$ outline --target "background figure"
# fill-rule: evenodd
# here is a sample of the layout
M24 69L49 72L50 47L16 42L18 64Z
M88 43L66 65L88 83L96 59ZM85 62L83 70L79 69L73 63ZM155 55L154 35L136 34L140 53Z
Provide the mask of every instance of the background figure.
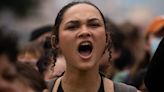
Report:
M115 74L112 79L114 80L112 81L119 82L126 83L126 82L130 75L131 70L134 64L134 59L131 52L130 53L129 49L125 48L122 48L120 51L120 56L116 59L115 60L113 64L115 69Z
M36 65L38 60L42 55L44 53L43 48L40 47L42 46L37 46L36 43L34 43L30 42L32 43L27 43L25 46L20 48L19 51L18 58L18 62L20 62L25 63L30 65L37 70L38 70L37 66Z
M156 50L161 40L164 35L164 16L158 16L154 18L148 26L145 32L145 36L147 44L147 48L150 53L151 53L151 57L152 57Z
M162 40L160 42L160 43L157 48L152 58L146 74L145 80L145 84L148 89L150 92L154 92L158 90L162 90L163 88L158 84L162 84L160 83L164 81L163 80L164 77L162 73L163 73L163 65L164 57L163 59L164 51L164 37L163 39L164 33L163 35L164 29L164 19L162 19L160 23L159 21L160 25L159 23L158 26L159 27L161 28L157 28L159 30L153 31L157 34L156 35L158 34L157 38L159 35L161 39L161 36L162 38Z
M30 36L29 41L32 42L37 43L35 44L42 47L46 39L46 38L51 36L52 26L53 25L44 25L46 26L42 26L38 28L36 28L36 29L32 31Z
M36 64L40 57L44 55L47 51L46 49L48 48L52 48L51 45L46 43L46 38L47 40L49 36L50 38L51 32L51 30L52 26L50 25L45 25L47 26L42 26L32 31L32 32L30 36L29 43L27 43L23 48L22 46L19 52L18 59L19 62L27 63L31 65L36 69L37 69L37 68Z
M17 52L18 51L17 44L17 39L15 35L6 33L3 29L4 28L0 28L0 92L20 92L21 88L22 88L21 84L22 85L21 81L18 79L17 78L17 74L13 64L16 62ZM20 88L20 89L16 88L16 83ZM6 75L8 76L3 76Z
M127 47L130 51L132 54L134 58L134 61L132 62L137 63L133 65L136 65L142 62L144 58L145 52L145 47L144 49L145 42L143 33L140 27L140 26L137 25L129 22L127 21L120 25L120 28L125 37L125 41L124 43L125 47Z
M160 43L152 58L147 71L145 79L145 84L149 92L159 92L164 89L163 88L161 85L163 84L163 77L164 79L163 72L163 64L164 56L163 58L164 52L164 38L163 38Z
M48 89L46 83L43 78L37 70L33 68L31 68L31 66L27 64L18 62L16 64L16 69L19 73L20 76L31 89L35 91L32 92L48 92Z
M16 46L18 46L17 41L17 35L16 37L15 33L9 33L5 30L4 32L3 28L0 28L0 92L39 92L37 91L36 91L32 88L26 83L24 78L21 76L20 75L15 66L15 65L17 58L18 47ZM28 75L30 74L29 72Z
M147 52L150 53L150 57L151 61L149 63L149 67L147 68L147 72L145 73L146 75L145 84L148 90L149 91L151 92L160 91L161 88L157 88L162 80L159 79L162 79L162 73L161 68L163 67L159 65L161 65L161 61L163 61L162 56L163 50L164 50L162 46L163 46L163 41L162 41L160 40L164 37L164 16L158 16L154 18L150 23L147 28L145 32L146 44ZM161 42L162 43L159 42L161 41ZM158 44L160 43L160 45ZM157 48L158 46L158 50ZM154 54L155 52L155 56Z
M123 23L120 27L121 31L124 33L125 37L125 42L124 44L125 48L126 48L130 51L131 55L128 55L132 57L131 65L129 66L132 66L128 69L129 71L126 78L125 77L124 83L134 86L142 91L144 91L139 88L143 87L144 83L144 78L149 61L150 57L150 53L149 52L145 46L146 41L145 40L144 35L140 27L139 26L129 22L127 22ZM142 74L142 75L139 74L143 73Z

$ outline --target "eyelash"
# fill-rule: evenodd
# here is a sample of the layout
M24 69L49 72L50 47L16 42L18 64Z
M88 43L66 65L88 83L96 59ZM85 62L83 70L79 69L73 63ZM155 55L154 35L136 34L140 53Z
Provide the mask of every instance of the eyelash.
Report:
M95 28L100 26L100 24L98 23L92 23L87 25L90 27L91 27Z
M69 26L65 29L72 30L76 30L74 29L79 28L75 25L71 26Z

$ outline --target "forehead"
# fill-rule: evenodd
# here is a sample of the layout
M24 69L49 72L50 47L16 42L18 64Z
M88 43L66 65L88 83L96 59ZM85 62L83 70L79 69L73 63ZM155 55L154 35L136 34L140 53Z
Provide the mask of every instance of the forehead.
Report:
M97 17L102 18L102 17L99 10L95 7L89 4L83 3L79 4L77 4L72 6L65 12L64 17L66 16L73 17L78 17L76 16L85 17L83 16L92 17Z

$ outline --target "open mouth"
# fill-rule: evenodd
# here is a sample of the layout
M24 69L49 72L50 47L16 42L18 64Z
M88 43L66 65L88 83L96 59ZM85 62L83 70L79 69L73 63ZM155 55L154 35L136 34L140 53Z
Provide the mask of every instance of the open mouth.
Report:
M79 52L81 56L90 56L92 51L93 47L91 42L84 42L80 44L78 48L78 52Z

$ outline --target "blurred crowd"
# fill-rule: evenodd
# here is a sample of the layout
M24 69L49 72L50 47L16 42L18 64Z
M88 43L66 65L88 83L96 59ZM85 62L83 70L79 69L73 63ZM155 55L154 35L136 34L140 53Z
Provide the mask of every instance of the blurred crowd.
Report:
M54 60L54 56L57 51L51 46L51 35L52 25L45 25L33 30L32 31L28 42L23 46L18 46L19 36L13 31L6 31L6 29L0 26L0 92L48 92L49 88L48 82L53 80L57 78L63 74L66 69L66 63L63 55L60 52L57 56L57 60ZM145 76L151 60L164 34L164 16L158 16L152 20L144 30L138 25L132 23L128 21L118 25L113 20L108 17L106 17L108 31L111 33L112 41L112 51L104 53L104 55L101 60L100 68L100 72L115 82L122 82L134 86L143 92L149 92L146 87L144 81ZM111 53L111 58L109 58L108 53Z

